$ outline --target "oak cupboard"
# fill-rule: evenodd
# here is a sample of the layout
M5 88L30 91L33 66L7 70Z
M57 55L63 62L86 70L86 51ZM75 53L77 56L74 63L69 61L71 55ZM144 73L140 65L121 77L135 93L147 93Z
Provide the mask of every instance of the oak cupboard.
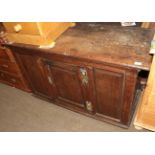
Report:
M145 30L125 28L121 31L118 27L114 31L108 27L100 28L100 25L92 28L92 26L86 25L73 28L64 33L57 41L55 47L51 49L41 49L35 46L32 46L20 44L11 44L5 45L12 50L17 61L24 75L31 87L34 94L47 99L53 103L83 114L93 118L112 123L123 127L127 127L130 125L136 104L137 97L141 91L140 90L139 74L142 70L149 71L152 58L148 53L150 40L152 39L153 34L151 30ZM127 43L120 39L125 35L135 40ZM117 37L111 39L111 33L115 33ZM141 61L142 65L135 64L136 60ZM135 32L140 37L135 39ZM147 40L143 37L146 36ZM146 46L140 46L144 44ZM138 53L140 49L141 53Z
M45 97L58 104L66 107L83 113L88 114L95 118L106 120L122 124L125 126L128 126L131 118L132 103L134 100L134 94L136 90L137 75L138 71L120 69L112 67L105 65L98 66L86 64L77 64L75 61L71 63L66 61L67 62L58 61L53 59L49 59L35 55L31 55L27 50L22 49L14 48L15 52L15 56L25 74L25 75L30 83L32 89L35 94L40 96ZM63 59L65 60L65 56ZM33 51L30 52L33 53Z

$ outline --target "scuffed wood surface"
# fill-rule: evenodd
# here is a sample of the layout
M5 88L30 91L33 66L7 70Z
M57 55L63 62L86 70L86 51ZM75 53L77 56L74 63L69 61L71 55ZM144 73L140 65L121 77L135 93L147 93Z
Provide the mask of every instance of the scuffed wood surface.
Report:
M151 65L152 57L149 53L150 49L151 41L153 39L153 35L155 31L155 29L145 29L137 27L121 27L117 25L113 26L100 23L99 24L95 23L90 23L78 24L77 22L77 26L71 28L61 35L56 41L56 46L51 49L40 49L47 53L54 53L64 55L92 60L99 62L109 63L110 64L134 68L139 69L149 70ZM15 44L15 46L22 46L26 48L36 48L35 46L23 45ZM136 65L135 62L141 63L141 65Z
M104 62L122 65L134 67L149 70L151 63L152 56L150 54L149 56L150 44L153 37L154 30L148 29L143 29L135 27L103 26L101 25L103 24L86 24L88 25L83 25L69 30L57 40L55 49L51 49L51 50L61 54L75 56L84 57L89 59L93 59ZM142 62L142 66L138 66L134 64L136 62Z

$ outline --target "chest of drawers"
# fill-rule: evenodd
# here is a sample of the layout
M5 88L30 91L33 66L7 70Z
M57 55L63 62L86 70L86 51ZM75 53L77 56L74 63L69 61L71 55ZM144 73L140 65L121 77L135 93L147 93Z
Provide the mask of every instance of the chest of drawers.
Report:
M28 86L26 81L23 76L20 69L19 68L18 64L17 64L13 55L11 51L7 48L0 46L0 82L4 83L9 85L29 92L30 91L29 86Z

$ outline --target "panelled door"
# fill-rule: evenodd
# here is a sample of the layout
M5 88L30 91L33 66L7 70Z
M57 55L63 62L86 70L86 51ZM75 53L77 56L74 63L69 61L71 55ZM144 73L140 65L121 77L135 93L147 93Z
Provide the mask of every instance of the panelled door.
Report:
M96 100L95 109L96 115L97 115L109 118L119 122L121 119L121 115L123 100L123 96L125 80L125 76L123 72L120 70L112 70L108 68L109 69L101 69L95 68L94 71L95 88L96 94Z
M67 103L68 103L68 105L74 106L85 109L86 106L88 111L92 111L91 99L90 97L91 95L89 91L90 91L90 80L91 76L90 76L91 72L91 69L70 64L59 62L47 61L47 60L43 62L45 62L47 66L50 66L51 71L51 75L52 81L56 90L57 94L57 100L60 101Z
M25 72L25 76L27 77L30 84L34 93L40 95L45 96L49 98L49 97L53 99L55 95L54 89L50 86L52 86L49 73L49 69L42 63L42 59L39 57L30 55L20 54L19 54L15 56L18 60L20 64L24 68Z

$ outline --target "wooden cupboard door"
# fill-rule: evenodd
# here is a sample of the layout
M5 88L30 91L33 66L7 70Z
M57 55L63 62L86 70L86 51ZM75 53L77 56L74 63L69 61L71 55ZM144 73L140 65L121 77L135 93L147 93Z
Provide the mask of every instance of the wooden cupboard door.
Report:
M57 93L57 100L60 101L65 102L73 106L76 106L80 108L84 108L85 106L85 94L86 94L82 83L80 77L80 67L79 67L69 64L58 62L52 62L50 65L52 77Z
M124 80L124 75L122 72L109 70L99 69L94 69L95 86L96 94L96 104L95 108L96 114L97 115L109 118L116 121L120 122L121 120L121 115L123 98Z
M22 67L25 71L25 75L27 78L31 86L34 93L40 95L45 96L49 98L54 98L54 92L51 86L52 86L50 79L50 75L48 75L48 71L49 69L42 63L42 59L38 57L34 56L21 54L17 54L16 56L18 59Z

